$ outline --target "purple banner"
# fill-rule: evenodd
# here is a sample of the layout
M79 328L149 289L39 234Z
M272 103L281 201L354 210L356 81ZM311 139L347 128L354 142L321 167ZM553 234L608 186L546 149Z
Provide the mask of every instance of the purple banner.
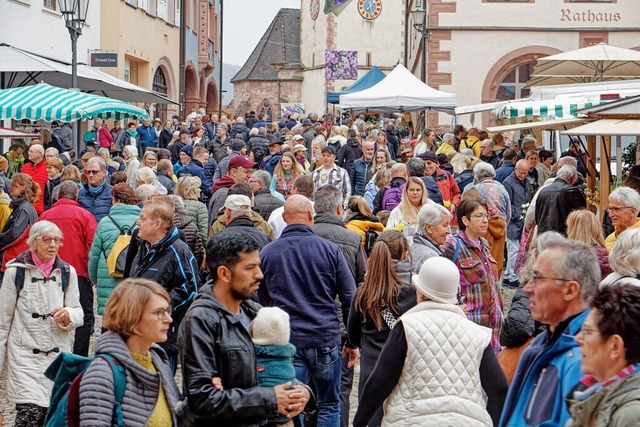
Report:
M326 80L357 80L358 72L358 68L357 51L325 50L325 58L326 72L325 74Z

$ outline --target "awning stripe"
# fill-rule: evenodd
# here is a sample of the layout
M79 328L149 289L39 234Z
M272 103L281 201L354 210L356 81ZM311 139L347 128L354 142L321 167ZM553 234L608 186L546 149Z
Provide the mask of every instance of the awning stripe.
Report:
M96 117L121 119L126 117L136 119L147 118L146 110L128 103L103 97L97 95L73 91L41 83L36 85L11 89L0 90L0 119L9 118L20 120L24 119L49 121L58 120L70 122L82 119L88 119Z

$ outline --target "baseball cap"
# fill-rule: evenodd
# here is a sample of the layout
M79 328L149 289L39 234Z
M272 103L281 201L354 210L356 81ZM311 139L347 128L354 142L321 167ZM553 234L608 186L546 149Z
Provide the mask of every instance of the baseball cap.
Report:
M293 136L292 141L303 140L304 140L304 137L302 135L298 134Z
M250 214L252 212L251 207L251 200L247 196L243 195L229 195L226 199L224 205L225 208L238 212L246 213Z
M302 125L305 126L310 126L312 125L312 121L308 118L306 118L302 121Z
M249 159L242 155L236 155L229 160L228 168L230 169L234 169L240 167L251 169L255 168L257 164L256 163L249 160Z
M323 152L327 151L329 152L333 155L336 155L336 152L333 146L327 145L320 151Z

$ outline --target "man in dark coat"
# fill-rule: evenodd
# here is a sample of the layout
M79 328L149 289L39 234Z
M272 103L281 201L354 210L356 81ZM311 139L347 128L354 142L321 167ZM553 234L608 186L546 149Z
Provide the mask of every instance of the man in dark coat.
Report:
M354 161L362 157L362 148L357 138L357 132L353 129L349 129L348 133L349 137L346 144L342 147L339 152L337 157L336 164L344 169L348 172L349 174L353 165Z
M268 236L256 228L251 219L252 212L251 201L247 196L235 194L227 197L224 206L224 213L226 220L226 227L218 233L245 233L251 236L258 244L261 249L272 241Z
M249 183L252 189L254 197L254 205L262 217L267 221L273 211L278 208L284 206L284 202L271 194L269 187L271 182L271 175L267 172L263 170L258 170L253 172L250 178Z
M172 314L173 322L170 327L167 341L160 344L167 353L170 367L175 374L178 350L177 345L178 328L183 317L198 291L199 283L199 273L196 259L188 245L179 238L179 230L173 225L175 217L175 206L173 200L168 196L157 196L146 202L142 209L137 223L138 231L137 253L133 259L130 269L125 276L130 277L140 277L160 282L170 295L173 312Z
M184 395L188 398L190 410L199 418L193 425L197 427L212 425L233 425L239 427L258 427L264 420L276 417L280 412L291 417L297 416L305 407L311 397L308 387L287 383L271 387L258 387L255 350L248 331L250 323L256 316L260 306L251 300L263 277L260 267L259 246L248 234L221 233L212 238L207 246L206 263L212 280L205 285L184 318L180 336L181 362L184 386ZM212 385L212 378L221 378L222 387Z
M578 179L578 173L575 167L566 163L560 169L554 182L540 189L535 206L535 219L538 234L548 231L555 231L566 235L567 228L566 221L569 214L574 210L586 207L586 199L583 191L575 185Z

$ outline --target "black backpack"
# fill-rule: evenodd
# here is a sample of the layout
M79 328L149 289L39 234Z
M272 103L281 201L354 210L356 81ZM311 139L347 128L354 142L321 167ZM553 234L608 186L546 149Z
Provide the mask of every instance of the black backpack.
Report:
M370 229L365 232L365 236L364 249L367 256L368 258L370 255L373 247L377 239L381 233L381 232L371 229Z

